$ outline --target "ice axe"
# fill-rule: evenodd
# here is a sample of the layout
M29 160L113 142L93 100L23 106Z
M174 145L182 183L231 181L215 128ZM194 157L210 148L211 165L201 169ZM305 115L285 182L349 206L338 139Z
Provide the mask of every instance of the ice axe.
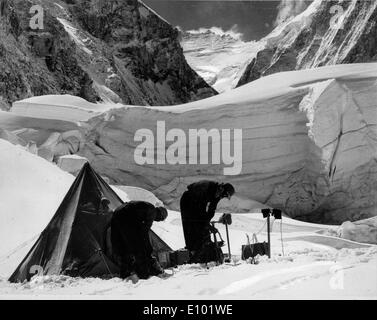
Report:
M226 229L227 242L228 250L228 258L224 260L226 261L224 262L231 262L231 253L229 236L228 225L231 225L232 223L232 219L231 214L224 213L219 220L219 223L221 223L225 225Z

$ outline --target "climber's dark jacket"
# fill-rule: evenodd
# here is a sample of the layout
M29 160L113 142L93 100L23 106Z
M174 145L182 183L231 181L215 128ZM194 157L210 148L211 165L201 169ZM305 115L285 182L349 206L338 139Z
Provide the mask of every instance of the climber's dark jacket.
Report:
M186 191L183 194L180 201L180 205L182 220L184 235L187 249L191 251L199 250L204 243L210 240L210 227L211 229L210 221L214 216L217 205L221 198L218 194L219 183L212 181L203 180L192 184L188 186Z
M158 211L151 203L140 201L132 201L122 205L114 211L111 223L111 240L113 252L118 259L120 265L122 278L129 276L132 272L136 272L139 277L145 279L152 275L157 275L163 271L155 258L152 254L153 250L149 236L149 232L156 217Z

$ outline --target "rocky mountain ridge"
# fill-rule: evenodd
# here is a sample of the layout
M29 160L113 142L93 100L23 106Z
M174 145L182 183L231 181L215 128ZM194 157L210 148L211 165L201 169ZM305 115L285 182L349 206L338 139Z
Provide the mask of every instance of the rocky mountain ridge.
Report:
M305 11L294 18L280 25L269 35L260 41L262 48L248 65L239 80L237 86L240 86L264 76L279 72L313 68L327 65L368 62L377 61L377 1L344 0L315 0Z
M217 94L208 84L190 68L185 59L178 38L178 31L141 2L136 0L118 1L89 0L81 1L70 0L53 2L46 0L37 1L9 0L0 0L0 107L8 110L13 102L28 97L49 94L73 94L92 102L101 101L117 103L147 105L168 105L192 101ZM34 5L40 5L43 9L43 29L32 29L29 24L32 16L29 9Z

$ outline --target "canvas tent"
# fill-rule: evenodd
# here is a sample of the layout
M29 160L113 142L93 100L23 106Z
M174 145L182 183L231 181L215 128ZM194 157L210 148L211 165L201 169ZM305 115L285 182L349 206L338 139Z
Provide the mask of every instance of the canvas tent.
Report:
M10 282L20 282L29 281L36 272L45 275L54 275L63 274L84 277L98 277L113 276L119 273L118 267L111 254L111 243L109 239L109 228L112 215L111 211L124 203L105 181L86 163L81 170L52 219L24 259L9 279ZM153 248L156 254L162 251L171 251L170 247L151 230L150 237Z

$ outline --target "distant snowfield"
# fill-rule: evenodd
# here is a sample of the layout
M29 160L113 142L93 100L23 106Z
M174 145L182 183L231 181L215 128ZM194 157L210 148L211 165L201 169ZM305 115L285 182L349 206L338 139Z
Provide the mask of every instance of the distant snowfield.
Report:
M30 283L22 284L11 284L6 280L18 265L40 233L52 217L73 181L73 176L62 171L56 166L10 143L0 140L0 196L0 299L53 299L66 298L81 299L85 298L94 299L276 299L280 298L309 299L377 299L377 246L368 245L320 235L317 231L330 229L335 227L298 222L284 217L281 225L279 220L272 223L272 259L260 258L260 263L256 265L240 262L241 245L246 243L246 234L258 233L259 241L266 241L265 221L260 213L234 214L230 232L231 250L237 265L228 264L217 266L186 265L166 271L173 275L165 280L155 277L135 283L117 278L106 280L91 278L83 279L58 276L34 277ZM162 223L155 223L153 229L164 240L175 249L183 248L184 242L179 212L170 211L168 219ZM136 198L157 200L154 196L138 188L119 187L125 191L116 191L125 200ZM226 240L224 226L218 226L222 236ZM280 227L283 231L283 247L282 249ZM227 253L227 246L222 249Z
M202 28L198 30L192 30L184 32L181 43L183 48L185 57L190 66L209 84L220 93L228 91L234 88L237 84L246 66L255 56L258 51L262 48L262 44L257 42L245 42L241 40L241 35L236 32L231 30L225 32L218 28L214 27L209 29Z

